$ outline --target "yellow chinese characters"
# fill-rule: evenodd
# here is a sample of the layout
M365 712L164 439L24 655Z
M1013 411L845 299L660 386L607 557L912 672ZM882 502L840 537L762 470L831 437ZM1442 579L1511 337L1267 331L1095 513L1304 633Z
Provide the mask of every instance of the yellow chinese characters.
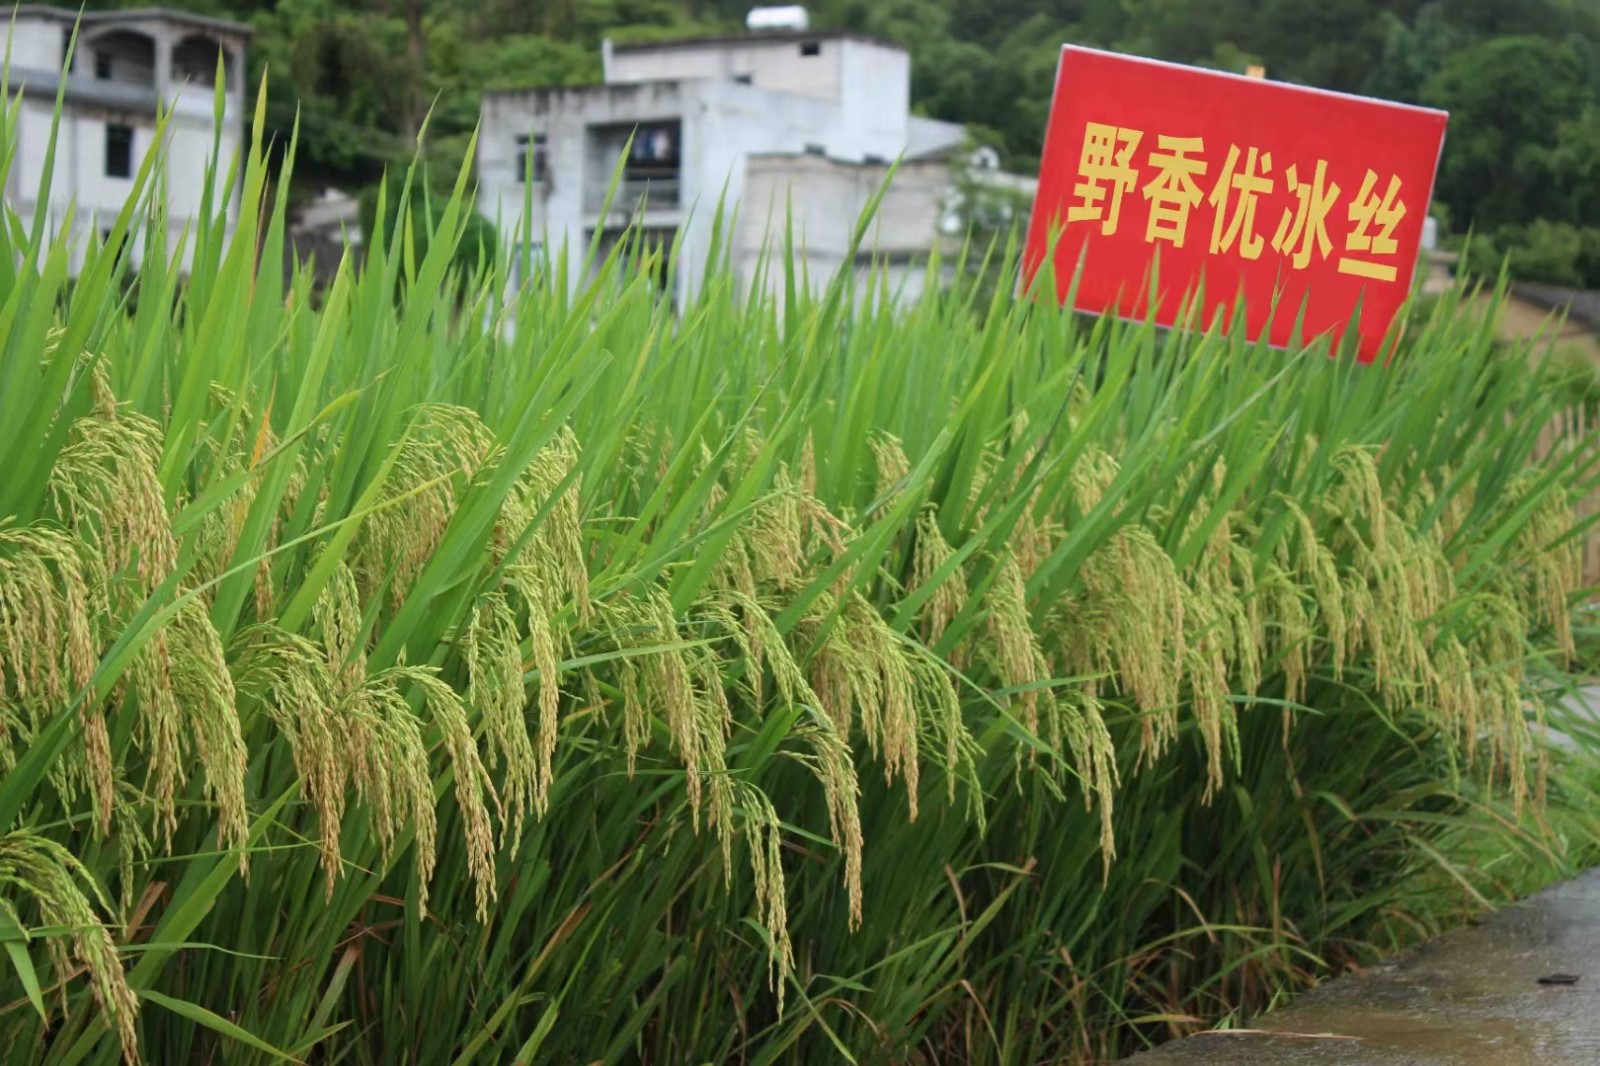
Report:
M1330 236L1330 222L1349 221L1336 263L1338 272L1376 281L1395 282L1398 276L1396 230L1408 211L1400 196L1403 181L1393 174L1385 185L1370 167L1354 197L1341 205L1341 186L1332 179L1327 159L1298 160L1275 177L1272 153L1264 147L1232 144L1206 196L1199 183L1209 170L1203 138L1159 134L1140 160L1138 153L1146 132L1109 123L1086 123L1067 223L1096 222L1103 236L1117 233L1124 194L1137 188L1148 205L1144 235L1145 242L1166 241L1179 250L1185 245L1191 214L1204 200L1212 211L1209 253L1257 261L1269 247L1296 271L1335 259L1336 236ZM1280 212L1273 228L1273 211Z
M1133 187L1137 174L1129 162L1143 135L1142 131L1097 123L1087 123L1080 159L1079 172L1081 179L1074 188L1074 194L1081 202L1068 207L1067 223L1096 220L1101 221L1101 234L1109 236L1116 232L1123 193ZM1109 205L1105 202L1109 190Z
M1183 247L1190 208L1201 202L1203 195L1193 178L1205 174L1207 165L1204 161L1189 154L1204 151L1203 138L1187 138L1162 135L1158 139L1159 151L1151 151L1148 162L1157 169L1158 175L1141 189L1143 196L1151 202L1145 237L1145 241L1167 240L1177 248Z
M1392 232L1406 214L1405 204L1398 199L1402 181L1392 174L1381 200L1376 193L1377 175L1368 168L1359 191L1348 208L1348 219L1353 225L1346 241L1346 251L1365 253L1372 256L1392 256L1399 248ZM1340 272L1381 281L1395 281L1398 269L1393 265L1343 255L1337 263Z
M1215 211L1210 251L1215 254L1228 252L1237 240L1240 256L1250 260L1259 259L1265 241L1253 230L1258 198L1272 192L1273 183L1269 176L1272 165L1271 154L1250 146L1240 168L1240 151L1237 145L1231 145L1221 176L1210 194L1209 201ZM1238 195L1229 212L1229 197L1234 191Z
M1302 181L1299 177L1297 166L1291 165L1286 173L1288 190L1296 196L1294 208L1285 210L1271 242L1274 251L1291 256L1296 270L1308 267L1314 248L1324 259L1330 254L1332 245L1326 229L1327 218L1340 192L1339 184L1328 181L1326 160L1318 160L1310 179Z

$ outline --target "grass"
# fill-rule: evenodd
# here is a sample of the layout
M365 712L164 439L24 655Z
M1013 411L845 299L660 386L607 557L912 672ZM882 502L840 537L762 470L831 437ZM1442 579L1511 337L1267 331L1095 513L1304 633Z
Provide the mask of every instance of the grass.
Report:
M1392 366L1370 368L1314 342L1278 352L1233 335L1082 318L966 278L893 314L848 278L812 292L781 248L752 292L732 277L719 239L692 304L675 313L655 287L652 257L620 250L577 286L546 262L460 273L453 250L471 211L466 171L448 196L398 209L432 234L421 256L374 240L360 272L344 264L326 293L279 271L285 216L260 151L210 170L218 195L181 250L167 246L149 158L109 246L140 234L141 269L95 243L70 282L65 241L11 217L0 236L0 517L0 941L0 1032L17 1057L39 1063L177 1062L1094 1062L1226 1018L1556 878L1594 857L1592 761L1544 743L1540 720L1560 714L1578 585L1571 500L1596 485L1592 448L1534 459L1562 395L1454 297L1414 316ZM222 239L230 180L243 200L236 234Z

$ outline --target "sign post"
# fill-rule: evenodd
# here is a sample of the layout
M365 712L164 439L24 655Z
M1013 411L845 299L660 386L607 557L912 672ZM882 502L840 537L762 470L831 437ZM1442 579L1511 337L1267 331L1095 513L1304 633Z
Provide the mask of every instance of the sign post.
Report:
M1242 298L1245 335L1285 347L1304 307L1303 336L1342 336L1358 312L1359 359L1371 362L1379 353L1396 314L1409 294L1447 120L1444 112L1069 46L1062 53L1024 259L1024 284L1031 285L1046 257L1053 257L1058 300L1074 292L1076 309L1176 325L1181 306L1200 293L1203 323L1228 323Z

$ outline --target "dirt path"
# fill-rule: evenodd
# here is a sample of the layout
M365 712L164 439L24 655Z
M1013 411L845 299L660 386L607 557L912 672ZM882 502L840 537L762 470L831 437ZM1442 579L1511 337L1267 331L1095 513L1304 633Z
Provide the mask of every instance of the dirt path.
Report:
M1600 365L1600 337L1582 324L1567 321L1559 331L1552 329L1552 314L1547 310L1522 300L1508 299L1500 311L1499 328L1500 335L1507 340L1528 338L1538 335L1553 337L1558 346L1585 351L1596 363ZM1487 294L1478 297L1479 304L1486 304L1492 299Z

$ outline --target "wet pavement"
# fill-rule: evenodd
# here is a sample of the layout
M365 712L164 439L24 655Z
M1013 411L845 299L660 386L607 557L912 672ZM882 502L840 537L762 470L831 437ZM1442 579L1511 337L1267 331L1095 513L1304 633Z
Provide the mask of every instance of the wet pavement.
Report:
M1256 1018L1250 1031L1202 1033L1126 1060L1127 1066L1521 1066L1600 1066L1600 869L1596 869L1370 968L1330 982L1299 997L1286 1008ZM1600 691L1590 689L1590 708L1600 707Z
M1128 1066L1460 1066L1592 1066L1600 1065L1600 872L1600 868L1500 911L1478 925L1460 928L1384 963L1328 983L1301 996L1288 1007L1255 1019L1256 1031L1203 1033L1126 1060ZM1562 975L1578 978L1575 984L1540 983Z

